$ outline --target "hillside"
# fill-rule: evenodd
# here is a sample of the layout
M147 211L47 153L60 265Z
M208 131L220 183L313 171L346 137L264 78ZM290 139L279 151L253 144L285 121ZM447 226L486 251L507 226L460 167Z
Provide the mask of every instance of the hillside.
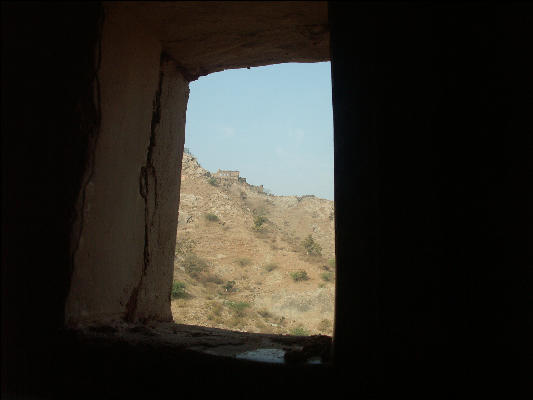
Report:
M172 311L175 322L251 332L306 334L332 334L334 299L334 215L333 202L311 196L276 196L263 193L261 188L247 184L244 179L217 178L201 167L193 156L184 153L182 165L182 176L174 274ZM313 242L308 243L307 252L302 243L310 234L321 249L320 254L313 254Z

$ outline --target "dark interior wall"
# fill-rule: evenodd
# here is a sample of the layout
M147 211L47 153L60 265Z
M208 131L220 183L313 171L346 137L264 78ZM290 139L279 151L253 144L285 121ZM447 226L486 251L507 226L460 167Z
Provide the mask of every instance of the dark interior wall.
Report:
M80 183L88 161L87 153L98 126L98 111L94 101L97 89L95 79L101 10L99 4L10 3L2 2L2 387L17 385L17 391L23 394L42 373L41 368L53 359L52 342L55 332L63 326L65 300L68 290L70 270L70 235Z
M424 388L435 394L455 390L462 384L473 393L496 389L522 391L530 384L526 374L530 350L527 304L531 304L531 294L527 292L528 268L526 255L528 163L532 126L533 66L530 45L533 22L530 6L367 4L350 5L333 2L328 9L330 18L335 140L335 176L337 276L335 355L342 365L352 362L368 388Z

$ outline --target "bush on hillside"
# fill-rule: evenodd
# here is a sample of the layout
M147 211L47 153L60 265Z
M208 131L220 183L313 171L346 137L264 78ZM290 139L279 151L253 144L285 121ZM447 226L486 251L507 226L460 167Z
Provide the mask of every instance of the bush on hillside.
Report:
M321 256L322 252L321 254L322 249L320 245L315 241L314 240L311 234L306 237L302 243L302 245L304 248L307 255L314 256Z
M274 263L269 263L265 265L264 268L267 272L270 272L277 268L278 268L278 264Z
M321 278L325 281L327 282L331 282L333 279L333 273L331 272L325 272L321 274Z
M184 282L173 282L171 293L171 295L172 299L185 298L187 297L187 294L185 290L186 286Z
M208 220L210 222L218 222L219 220L218 216L212 213L209 213L205 215L206 220Z
M296 282L302 281L309 280L309 277L306 271L302 270L297 271L292 273L291 274L292 279Z
M265 216L261 215L258 215L254 217L254 225L253 229L257 231L259 231L263 229L264 228L263 226L268 220Z
M298 327L293 328L290 332L291 335L298 336L309 336L309 332L303 327L302 326L298 326Z
M191 276L197 278L201 272L205 271L208 267L208 263L203 259L199 257L193 253L188 253L185 257L181 264L184 268L187 273Z
M222 287L224 288L226 292L231 292L235 291L235 286L236 282L234 281L229 281Z
M241 301L240 302L228 301L224 304L228 307L233 311L236 316L241 317L245 315L246 311L247 308L251 307L250 303Z

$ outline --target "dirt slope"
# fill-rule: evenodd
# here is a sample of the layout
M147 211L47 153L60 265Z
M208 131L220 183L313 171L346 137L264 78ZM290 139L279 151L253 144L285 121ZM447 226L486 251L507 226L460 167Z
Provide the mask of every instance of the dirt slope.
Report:
M210 326L240 331L303 334L332 334L334 299L334 231L333 202L311 196L275 196L261 193L259 189L244 182L216 179L207 171L201 167L193 156L185 154L183 158L181 192L174 273L175 290L172 302L172 312L176 322L195 325ZM321 248L321 255L308 254L302 243L310 235ZM304 270L308 279L296 280L290 275Z

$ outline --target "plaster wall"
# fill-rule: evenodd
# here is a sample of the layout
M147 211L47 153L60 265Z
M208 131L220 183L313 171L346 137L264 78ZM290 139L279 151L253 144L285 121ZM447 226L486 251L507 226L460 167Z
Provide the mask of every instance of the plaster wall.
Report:
M69 324L124 318L136 319L140 315L150 315L165 319L170 319L170 308L164 311L165 296L170 297L171 269L162 259L168 260L169 246L160 243L170 241L174 247L175 227L163 227L162 217L171 224L177 218L179 183L177 168L182 151L187 85L177 72L171 72L167 60L162 64L160 42L143 28L136 19L117 14L113 8L107 7L101 41L101 63L98 75L101 90L100 101L101 118L99 134L92 152L93 163L86 173L85 184L81 189L78 201L78 231L73 234L73 267L70 290L66 306L66 319ZM167 113L161 111L161 103L178 100L174 112ZM155 281L166 279L166 290L160 290L156 296L151 291ZM149 271L149 265L157 265L167 271L156 277L158 271ZM158 204L172 201L174 206L158 208ZM168 174L154 172L168 166ZM169 72L168 79L163 77L163 70Z
M151 137L145 166L141 169L141 190L146 203L145 210L145 240L143 272L139 284L138 298L132 297L127 311L129 320L144 320L151 319L172 321L170 301L178 216L182 160L185 136L185 128L186 112L189 90L188 84L176 67L176 62L165 57L161 57L160 88L154 103ZM131 296L138 296L134 290Z

